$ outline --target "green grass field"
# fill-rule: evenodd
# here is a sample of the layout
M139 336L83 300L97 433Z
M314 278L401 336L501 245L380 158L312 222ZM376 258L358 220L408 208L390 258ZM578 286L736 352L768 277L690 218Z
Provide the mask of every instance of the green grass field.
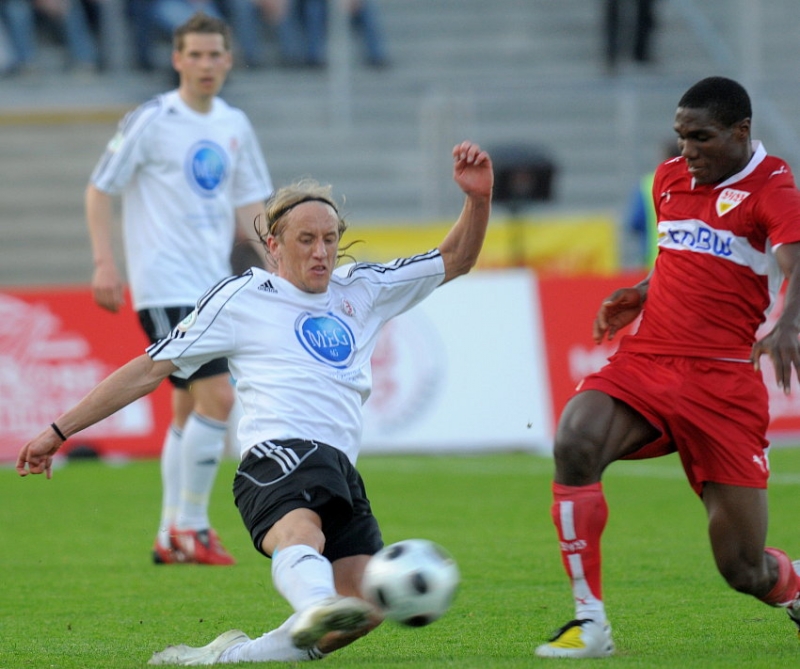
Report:
M676 458L615 464L604 481L611 513L605 537L605 600L619 651L605 660L544 660L533 657L533 647L572 616L571 596L562 570L549 515L551 460L526 453L463 457L363 456L360 467L387 542L414 537L430 538L449 548L459 563L463 580L456 602L445 617L425 629L406 629L387 622L366 638L324 660L324 666L378 669L491 668L616 666L621 668L800 667L800 644L785 613L730 591L714 569L706 537L704 510L684 480ZM225 462L213 500L212 520L239 563L236 567L153 566L149 557L160 505L159 463L148 461L118 466L78 461L56 471L50 482L39 476L20 480L12 469L0 469L0 504L3 586L0 596L0 669L119 669L145 666L152 652L172 643L205 644L226 629L239 628L254 637L281 623L290 611L271 586L269 562L253 550L233 504L230 485L236 464ZM770 542L800 558L800 538L796 520L800 506L800 449L781 448L772 453Z

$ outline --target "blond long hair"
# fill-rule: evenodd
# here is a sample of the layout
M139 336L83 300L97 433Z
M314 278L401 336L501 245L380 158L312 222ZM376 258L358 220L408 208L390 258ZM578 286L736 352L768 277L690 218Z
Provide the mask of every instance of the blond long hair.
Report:
M279 239L285 227L286 215L297 206L305 202L314 201L329 205L335 211L338 221L339 242L348 228L348 224L340 213L340 206L333 197L331 185L324 185L311 178L305 178L288 185L277 189L266 202L263 221L258 219L254 224L257 236L270 256L267 239L271 236ZM347 251L357 240L339 248L337 256L338 261L346 257L350 257Z

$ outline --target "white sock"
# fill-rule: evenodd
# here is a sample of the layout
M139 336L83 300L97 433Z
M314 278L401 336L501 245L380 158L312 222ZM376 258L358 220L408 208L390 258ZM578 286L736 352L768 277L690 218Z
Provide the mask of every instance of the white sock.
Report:
M312 547L305 545L293 545L275 552L272 561L272 574L273 582L277 590L289 603L295 611L301 611L308 607L336 594L332 567L331 563Z
M179 506L181 486L181 440L182 432L174 426L170 426L166 433L161 453L162 501L161 517L159 527L157 540L162 547L166 548L170 547L169 528L175 524Z
M590 619L602 625L607 622L605 610L603 602L595 597L591 592L585 580L586 579L575 579L573 583L573 592L575 603L576 619Z
M255 662L281 661L286 662L294 662L315 659L320 659L326 655L316 648L301 650L293 645L289 632L296 619L297 614L293 614L279 627L265 634L260 637L225 650L217 662L222 663Z
M201 530L209 528L208 503L224 449L227 424L193 413L189 417L184 427L182 439L182 488L176 526L181 529Z

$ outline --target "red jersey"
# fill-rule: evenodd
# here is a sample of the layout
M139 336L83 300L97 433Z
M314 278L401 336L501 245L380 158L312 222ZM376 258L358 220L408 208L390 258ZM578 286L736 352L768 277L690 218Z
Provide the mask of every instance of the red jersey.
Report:
M789 167L783 160L768 155L760 143L754 142L754 154L745 169L719 184L696 185L682 157L672 159L660 165L656 172L653 189L658 221L659 249L639 327L635 335L622 338L620 349L658 354L748 360L758 329L783 280L772 251L782 243L800 242L800 196Z

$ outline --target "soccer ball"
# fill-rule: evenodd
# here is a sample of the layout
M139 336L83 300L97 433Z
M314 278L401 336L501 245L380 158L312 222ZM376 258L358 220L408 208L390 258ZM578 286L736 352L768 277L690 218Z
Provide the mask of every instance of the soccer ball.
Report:
M409 539L386 546L372 557L366 567L362 584L363 595L380 609L386 618L411 627L425 626L440 618L449 608L455 595L460 579L459 571L455 561L446 550L432 541L421 539Z

